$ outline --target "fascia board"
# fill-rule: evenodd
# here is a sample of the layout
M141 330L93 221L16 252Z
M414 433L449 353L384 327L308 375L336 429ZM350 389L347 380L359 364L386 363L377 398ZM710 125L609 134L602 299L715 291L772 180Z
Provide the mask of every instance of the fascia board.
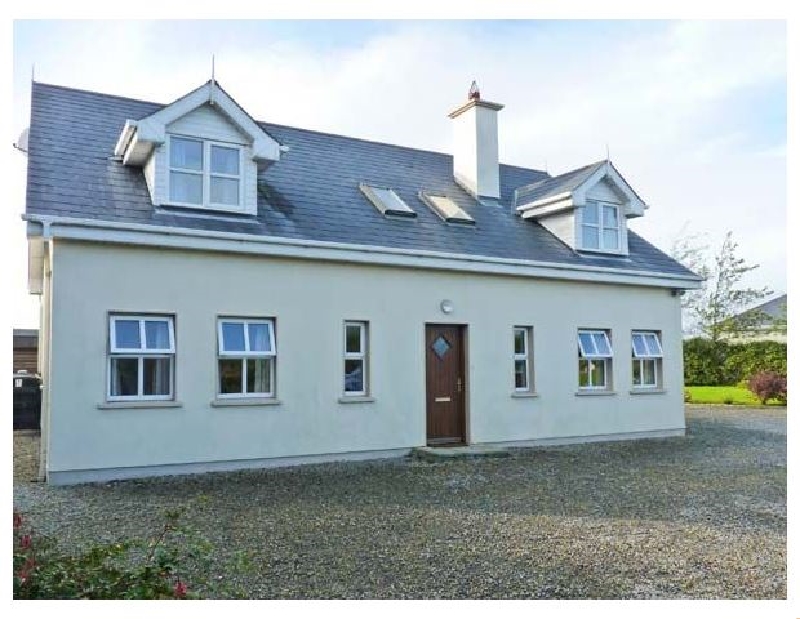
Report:
M355 245L333 242L301 240L236 233L226 233L140 224L131 224L72 218L50 218L24 215L23 220L34 221L46 219L54 237L77 240L138 245L144 245L236 253L257 254L302 259L323 260L421 268L503 274L558 279L629 284L643 286L688 289L699 288L702 279L610 267L587 266L539 261L499 258L423 250L409 250L366 245Z

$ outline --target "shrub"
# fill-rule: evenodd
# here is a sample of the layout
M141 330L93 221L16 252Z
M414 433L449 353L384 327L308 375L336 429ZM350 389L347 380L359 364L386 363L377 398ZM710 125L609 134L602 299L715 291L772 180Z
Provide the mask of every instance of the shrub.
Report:
M730 386L735 385L762 371L771 371L785 376L787 372L787 343L767 341L761 341L736 344L729 344L723 341L717 342L702 338L692 338L684 342L684 379L687 386Z
M787 385L786 376L770 371L762 371L752 376L748 383L748 387L759 399L762 405L766 404L768 400L774 398L785 404L787 397Z
M23 516L14 511L13 599L180 599L194 597L180 573L187 547L190 555L197 551L198 546L186 545L186 539L176 525L180 512L168 513L162 530L150 541L126 541L104 545L95 545L75 557L60 550L54 538L39 534L32 529L23 529ZM171 539L176 532L179 539Z
M685 403L689 403L692 402L692 396L690 392L685 390L684 391L684 401Z

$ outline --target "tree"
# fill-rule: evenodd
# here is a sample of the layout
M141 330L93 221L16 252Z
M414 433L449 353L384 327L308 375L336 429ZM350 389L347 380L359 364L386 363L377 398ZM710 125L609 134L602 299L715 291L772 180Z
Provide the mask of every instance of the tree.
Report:
M697 245L697 235L679 239L673 247L673 257L698 274L708 279L700 290L687 292L682 300L682 306L686 311L694 330L715 343L723 339L742 335L757 325L764 323L766 314L759 311L743 311L772 292L767 288L751 288L741 286L741 281L746 274L758 268L758 265L749 265L735 254L739 245L733 240L732 232L728 231L718 252L708 265L706 261L707 246Z
M688 335L699 335L700 331L696 321L696 316L693 309L699 306L705 294L706 282L710 275L710 270L708 264L708 256L709 246L704 235L696 233L687 234L685 231L687 226L685 224L672 246L670 256L703 279L700 289L686 290L681 297L681 305L683 317L683 330Z

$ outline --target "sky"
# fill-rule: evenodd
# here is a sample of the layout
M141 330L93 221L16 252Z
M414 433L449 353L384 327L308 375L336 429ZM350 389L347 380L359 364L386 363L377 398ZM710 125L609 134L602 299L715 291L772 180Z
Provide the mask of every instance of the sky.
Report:
M251 115L260 120L445 152L451 149L451 126L446 114L462 102L473 78L478 81L483 98L506 104L499 117L500 162L560 173L609 156L616 167L650 206L644 217L630 221L632 229L666 252L680 235L697 235L714 249L731 229L741 258L760 267L748 275L745 284L786 291L786 25L780 21L300 21L213 21L157 22L15 21L13 44L13 135L4 136L8 150L29 121L32 66L37 81L168 103L209 79L213 53L217 80ZM38 299L27 294L25 228L19 217L24 212L26 157L14 150L11 203L2 211L3 242L11 256L11 317L15 327L38 327Z

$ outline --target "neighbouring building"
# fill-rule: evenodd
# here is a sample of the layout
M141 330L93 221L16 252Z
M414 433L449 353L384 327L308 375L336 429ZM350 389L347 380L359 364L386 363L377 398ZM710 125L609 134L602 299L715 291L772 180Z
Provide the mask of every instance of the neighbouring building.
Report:
M34 375L38 374L38 330L34 329L13 329L13 371L14 375L23 373Z
M735 336L725 338L732 343L744 343L754 341L768 341L787 342L787 295L783 294L748 310L739 315L735 319L743 320L747 327L743 329Z
M627 228L629 220L646 215L646 204L610 161L599 161L556 176L498 162L498 116L503 106L483 99L475 87L449 115L454 135L452 153L440 153L256 121L213 80L167 105L34 82L29 133L26 219L29 248L29 289L41 298L42 472L54 484L154 475L288 465L316 461L400 456L417 446L467 444L532 445L684 435L680 291L699 286L699 278Z

